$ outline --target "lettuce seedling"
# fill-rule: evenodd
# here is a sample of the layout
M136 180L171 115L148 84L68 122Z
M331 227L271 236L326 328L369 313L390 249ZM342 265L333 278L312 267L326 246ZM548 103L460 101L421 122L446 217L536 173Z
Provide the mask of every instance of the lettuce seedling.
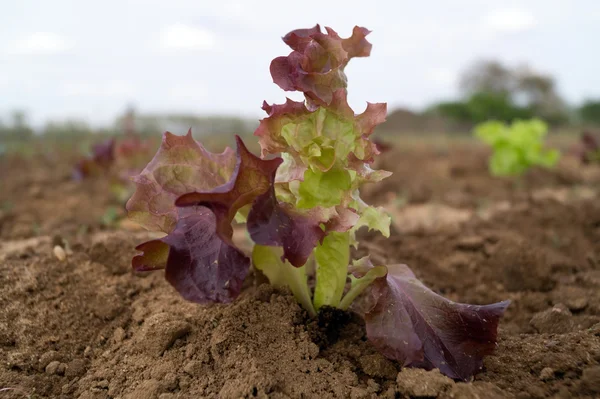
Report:
M142 139L137 135L131 134L124 138L111 138L92 146L91 155L78 161L73 169L73 178L78 181L94 177L101 177L109 181L112 195L118 202L123 203L132 195L134 187L133 188L130 177L139 174L143 167L148 161L151 155L149 142Z
M120 139L110 138L102 142L92 145L91 154L87 157L83 158L77 162L73 170L73 179L80 180L91 177L112 174L124 181L129 181L129 177L140 172L142 166L146 163L150 153L150 148L149 143L143 140L138 135L129 135L128 137Z
M262 104L266 115L255 132L261 148L260 158L248 151L240 137L236 136L236 152L229 148L219 154L209 152L189 134L179 137L166 131L160 148L154 158L134 180L137 188L127 205L130 218L149 229L165 232L165 237L140 244L137 248L141 253L133 258L133 268L138 271L165 269L165 277L185 299L199 303L228 303L238 296L251 264L265 275L274 286L288 287L311 317L326 306L353 310L365 318L368 338L383 354L408 366L437 368L452 378L466 380L482 368L483 356L492 352L496 344L497 326L508 302L484 306L458 304L441 297L425 287L405 265L373 266L367 258L351 261L350 248L358 245L355 232L362 227L380 231L385 237L389 236L390 217L380 208L370 206L361 199L359 189L364 183L377 182L389 176L390 172L371 169L371 165L380 151L370 138L376 126L386 119L386 103L368 103L365 111L357 116L348 104L344 68L352 58L369 56L371 49L366 28L355 27L350 38L342 39L329 27L324 34L317 24L314 28L291 31L282 40L292 48L291 54L273 60L270 68L274 82L286 91L302 91L306 101L298 102L289 99L283 104ZM234 244L232 222L244 224L254 245L250 257ZM308 285L308 275L316 277L314 287Z
M586 131L582 133L581 138L581 148L579 151L581 162L585 164L595 163L600 164L600 140L595 136L591 133Z
M540 166L548 168L554 167L559 160L560 154L556 149L544 149L544 141L548 128L545 122L538 119L530 120L517 120L508 125L498 121L490 121L477 125L474 130L475 136L493 148L493 154L489 161L489 169L492 174L498 176L510 176L521 175L533 166Z
M93 145L91 151L91 155L78 161L75 166L73 172L73 176L75 180L81 180L87 177L101 174L107 171L112 165L115 159L115 138L111 138Z

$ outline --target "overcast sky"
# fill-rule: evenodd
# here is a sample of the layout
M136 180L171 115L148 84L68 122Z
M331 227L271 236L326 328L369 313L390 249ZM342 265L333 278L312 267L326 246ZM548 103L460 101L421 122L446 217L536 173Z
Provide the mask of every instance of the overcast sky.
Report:
M108 123L131 102L142 112L165 111L230 114L260 118L262 101L283 103L286 95L298 100L297 94L282 92L271 80L268 67L272 58L290 53L280 37L290 30L312 26L316 23L333 27L343 38L349 36L354 25L364 26L373 31L369 38L373 45L372 57L352 60L347 69L351 105L361 113L366 101L387 102L391 106L423 107L435 100L457 96L457 74L474 61L483 58L495 58L512 65L524 63L556 77L561 94L568 100L576 103L587 97L600 97L600 52L597 47L600 36L600 0L487 1L483 0L298 1L162 0L111 0L95 1L71 0L3 1L0 14L0 114L17 107L26 109L37 126L48 119L80 117L94 124Z

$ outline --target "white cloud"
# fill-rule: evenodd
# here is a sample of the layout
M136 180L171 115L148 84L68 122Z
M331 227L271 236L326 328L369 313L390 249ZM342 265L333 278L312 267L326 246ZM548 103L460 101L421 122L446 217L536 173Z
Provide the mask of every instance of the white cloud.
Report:
M63 36L50 32L35 32L14 42L9 49L9 53L19 55L50 55L63 53L73 47L73 43Z
M439 86L450 87L454 87L457 81L457 72L450 69L444 68L434 68L428 70L426 75L429 80Z
M185 84L178 84L168 89L167 96L168 100L173 103L182 104L193 105L194 102L198 102L206 98L206 91L205 87L197 84L193 85Z
M211 50L215 45L216 41L215 36L211 31L201 28L178 23L168 27L161 32L159 40L160 46L164 49L176 49L199 50Z
M497 33L519 33L533 29L537 24L535 17L527 10L519 8L508 8L504 9L498 9L491 12L486 15L483 20L485 28Z
M135 88L130 83L123 81L109 81L107 82L68 82L63 85L60 90L61 95L69 97L123 97L135 95Z

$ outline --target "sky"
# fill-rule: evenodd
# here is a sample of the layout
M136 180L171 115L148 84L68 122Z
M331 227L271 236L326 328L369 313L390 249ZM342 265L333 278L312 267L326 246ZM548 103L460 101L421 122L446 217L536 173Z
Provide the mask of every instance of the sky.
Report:
M346 69L350 104L358 114L364 110L367 102L387 102L390 109L399 106L419 109L439 99L451 99L458 95L457 83L460 72L479 59L497 59L511 66L526 64L557 79L559 93L574 104L591 97L600 98L600 53L597 49L600 32L600 0L538 0L518 1L458 0L322 1L178 0L105 0L98 2L75 0L20 0L3 3L0 18L0 116L16 108L26 110L33 124L39 126L49 120L80 118L94 125L109 123L131 103L140 112L167 112L235 115L257 119L263 117L262 101L281 103L288 97L299 100L298 93L284 92L272 82L268 67L271 60L290 51L280 38L290 30L310 27L317 23L334 28L343 38L349 36L355 24L372 30L368 38L374 44L371 57L352 60Z

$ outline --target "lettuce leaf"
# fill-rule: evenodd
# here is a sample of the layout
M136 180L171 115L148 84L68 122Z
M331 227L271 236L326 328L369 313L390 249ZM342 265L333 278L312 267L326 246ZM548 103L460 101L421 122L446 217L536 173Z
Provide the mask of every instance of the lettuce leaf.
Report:
M247 226L250 236L255 243L264 246L278 246L283 247L282 262L286 259L294 266L299 267L304 265L315 247L325 237L325 233L320 227L320 222L318 218L312 218L293 211L290 206L280 203L275 196L275 191L272 186L269 191L255 199L248 215Z
M174 202L177 207L205 206L211 209L217 217L217 232L226 240L232 233L231 223L239 209L252 202L258 197L267 192L273 185L277 168L282 162L282 158L276 158L269 160L264 160L249 152L240 137L236 135L237 151L235 168L230 178L226 183L211 190L189 192L178 197Z
M116 142L113 137L102 142L93 145L91 151L91 155L77 162L73 171L73 178L76 180L81 180L87 177L97 175L106 170L112 165L115 160L115 150Z
M348 266L350 259L349 233L330 232L324 239L321 245L316 248L315 252L317 284L315 288L314 299L314 305L317 310L324 305L333 306L335 307L339 305L345 287L348 274Z
M387 275L374 280L353 304L353 309L364 316L368 339L382 353L389 358L396 360L406 366L430 369L437 368L444 374L454 379L467 380L482 369L484 356L492 353L496 345L498 322L511 301L506 301L484 306L455 303L435 293L422 284L405 264L387 265ZM368 261L352 267L352 274L357 278L365 277L373 267Z
M267 276L271 285L278 287L289 287L297 301L307 310L311 317L316 316L316 312L312 303L310 290L307 284L306 266L296 267L283 259L282 248L270 246L256 245L253 247L252 260L254 267L262 272Z
M161 239L149 241L135 248L144 252L135 257L132 264L137 271L165 269L165 279L187 300L198 303L209 303L214 302L225 303L230 302L239 295L250 265L250 259L234 246L231 240L223 240L216 232L216 217L210 209L204 207L200 207L177 220L175 229L169 234Z
M149 230L170 233L174 229L180 214L174 202L179 196L193 191L210 190L226 183L233 173L236 163L236 155L231 148L226 148L222 154L214 154L208 151L199 143L193 139L190 129L185 136L178 136L168 132L164 134L160 148L152 160L139 175L132 178L136 186L136 190L126 205L129 218Z
M302 91L314 106L331 104L334 92L339 89L345 89L347 85L347 80L344 69L351 58L370 56L371 44L366 40L366 36L370 33L367 29L355 26L351 38L343 39L332 29L326 26L326 33L322 33L319 24L312 28L295 30L284 36L283 41L290 46L293 50L288 56L278 57L273 60L270 67L271 74L274 82L286 91Z
M143 252L132 259L132 266L139 271L165 269L165 277L185 299L198 303L217 302L229 302L239 294L251 260L233 244L231 223L237 212L264 194L272 191L276 170L283 159L262 160L248 151L240 138L236 136L237 149L235 156L229 148L221 154L213 154L207 151L191 137L191 131L185 136L176 136L167 132L163 137L163 142L157 154L140 175L134 178L138 188L126 205L131 218L142 223L145 227L169 233L166 237L144 243L136 248ZM290 256L297 256L292 248Z

